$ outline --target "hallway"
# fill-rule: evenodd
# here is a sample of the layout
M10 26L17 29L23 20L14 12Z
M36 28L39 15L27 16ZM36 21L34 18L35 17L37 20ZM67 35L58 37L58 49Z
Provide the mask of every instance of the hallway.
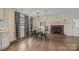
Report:
M34 38L28 37L30 38L26 38L19 40L13 44L9 46L11 47L8 48L4 50L7 51L78 51L79 49L79 40L78 39L79 37L70 37L59 35L60 36L55 36L57 37L53 36L51 37L45 40L46 39L40 39Z

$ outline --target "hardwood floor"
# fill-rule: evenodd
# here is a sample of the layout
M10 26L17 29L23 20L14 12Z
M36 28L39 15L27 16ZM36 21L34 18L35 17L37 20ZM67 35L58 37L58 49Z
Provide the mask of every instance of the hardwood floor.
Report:
M5 51L78 51L79 49L79 37L69 37L61 35L55 35L57 36L52 36L46 39L47 40L43 39L31 38L32 37L27 38L23 38L23 39L18 41L11 45L10 46L9 48L5 49Z

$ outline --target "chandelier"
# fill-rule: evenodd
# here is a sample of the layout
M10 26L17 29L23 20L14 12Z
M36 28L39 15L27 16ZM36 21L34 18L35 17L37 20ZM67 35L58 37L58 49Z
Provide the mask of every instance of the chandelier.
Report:
M39 9L34 9L32 12L33 16L38 16L36 17L43 16L45 15L45 11L42 9L41 9L37 8Z

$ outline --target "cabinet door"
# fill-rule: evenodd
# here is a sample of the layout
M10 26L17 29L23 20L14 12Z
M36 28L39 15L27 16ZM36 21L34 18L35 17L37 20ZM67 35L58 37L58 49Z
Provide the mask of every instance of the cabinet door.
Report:
M25 22L25 21L24 17L20 17L20 38L21 38L25 36L24 33L25 35L24 30L25 26L24 28Z
M2 41L1 43L2 38L1 37L1 32L0 34L0 49L1 51Z
M25 16L25 36L28 36L29 34L29 17L27 16Z
M20 27L20 38L24 37L24 27Z
M0 8L0 19L3 19L3 8Z
M9 46L9 37L8 32L6 32L2 34L2 49L3 49Z

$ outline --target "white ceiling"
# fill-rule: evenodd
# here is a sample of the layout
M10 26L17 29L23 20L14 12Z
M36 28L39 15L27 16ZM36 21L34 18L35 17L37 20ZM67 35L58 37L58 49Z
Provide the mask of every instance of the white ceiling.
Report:
M39 13L43 12L41 13L45 13L43 14L47 16L60 15L70 14L73 13L71 14L77 13L78 15L79 11L79 8L18 8L16 9L23 13L30 16L34 16L34 12L36 12L38 10L42 11Z

